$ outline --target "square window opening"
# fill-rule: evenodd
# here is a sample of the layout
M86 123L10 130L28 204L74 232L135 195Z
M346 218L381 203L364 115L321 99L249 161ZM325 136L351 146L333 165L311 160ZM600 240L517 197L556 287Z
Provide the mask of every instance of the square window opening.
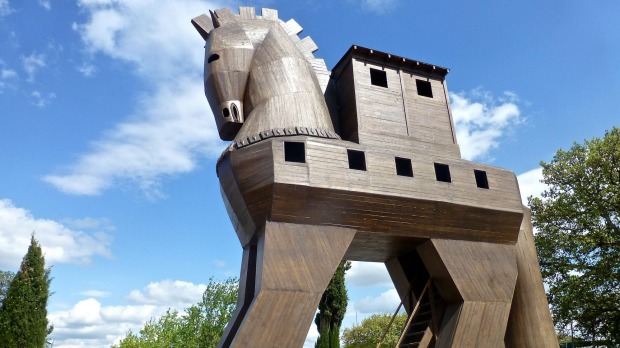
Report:
M359 151L355 150L347 149L348 160L349 164L349 168L352 169L366 171L366 167L365 154L363 151Z
M489 189L488 181L486 171L478 170L474 170L474 171L477 187L485 189Z
M387 71L370 68L370 72L371 84L373 85L387 88L388 87L387 80L387 76L386 72Z
M416 84L418 95L427 97L432 98L433 98L432 90L430 81L427 81L416 79Z
M451 183L451 177L449 167L447 164L434 163L435 172L436 176L436 180L438 181Z
M292 142L284 141L284 158L286 162L290 162L305 163L305 144L302 142Z
M396 171L397 175L402 176L413 177L413 175L412 164L411 159L405 158L395 157L395 159Z

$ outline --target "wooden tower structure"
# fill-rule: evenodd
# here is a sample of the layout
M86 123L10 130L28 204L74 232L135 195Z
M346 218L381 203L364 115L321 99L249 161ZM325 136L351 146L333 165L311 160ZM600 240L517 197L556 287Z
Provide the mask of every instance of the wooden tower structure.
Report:
M275 10L264 9L259 16L252 7L241 7L238 15L225 8L191 20L205 41L205 90L223 140L233 140L216 163L225 205L244 251L237 310L218 346L223 347L301 347L320 298L341 259L384 262L411 319L402 335L402 346L421 347L558 347L542 283L527 209L522 206L516 177L511 171L461 159L454 129L445 78L449 71L445 68L353 45L329 74L323 61L311 54L318 49L311 39L296 37L302 28L293 20L281 21Z

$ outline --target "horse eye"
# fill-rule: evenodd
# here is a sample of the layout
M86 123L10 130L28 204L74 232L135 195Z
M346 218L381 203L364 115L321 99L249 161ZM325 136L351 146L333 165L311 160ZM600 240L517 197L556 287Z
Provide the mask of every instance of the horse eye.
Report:
M210 63L214 61L219 59L220 58L218 54L213 54L208 58L207 62Z

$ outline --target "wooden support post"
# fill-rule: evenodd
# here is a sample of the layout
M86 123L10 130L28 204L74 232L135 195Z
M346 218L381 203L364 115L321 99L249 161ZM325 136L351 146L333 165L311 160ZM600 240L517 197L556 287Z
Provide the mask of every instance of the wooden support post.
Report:
M240 289L238 307L236 312L217 347L301 347L303 343L323 293L355 234L355 230L338 227L303 225L284 223L278 223L267 221L263 231L258 233L256 242L251 243L244 255L240 286L246 286Z
M506 346L511 348L524 347L536 347L547 348L558 347L558 343L542 281L534 240L529 209L524 206L524 215L517 243L515 244L518 272L519 272L506 334Z
M517 276L517 267L514 247L511 245L453 240L432 239L420 245L417 249L432 279L441 295L448 304L439 333L436 347L494 347L504 347L504 338Z

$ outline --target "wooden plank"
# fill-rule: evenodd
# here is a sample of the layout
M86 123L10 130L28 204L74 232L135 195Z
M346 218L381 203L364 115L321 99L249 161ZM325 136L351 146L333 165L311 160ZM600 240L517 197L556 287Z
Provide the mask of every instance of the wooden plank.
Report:
M344 67L341 75L341 79L336 82L336 87L337 101L339 109L339 123L340 134L343 140L347 140L355 142L359 142L359 129L357 113L357 103L355 91L355 85L354 80L353 67L351 63L350 63Z
M262 17L263 19L277 21L278 19L278 10L274 9L264 8L262 8Z
M201 36L205 41L208 39L208 35L213 28L213 22L210 16L206 14L202 14L202 15L196 17L191 20L191 22L195 28L199 33Z
M288 20L284 25L283 23L283 27L286 32L289 36L297 35L301 33L304 29L293 19Z
M318 50L318 46L313 40L311 37L307 36L302 39L298 42L296 44L300 51L306 55L308 57L314 57L310 54Z
M448 272L451 280L459 292L459 297L466 301L480 301L511 302L515 287L517 275L517 267L514 246L480 242L462 241L439 239L433 239L417 248L427 268L436 266L431 264L440 261ZM435 253L431 253L430 249L434 249ZM441 276L447 276L444 272Z
M245 6L240 6L239 9L239 13L241 18L246 19L256 19L256 17L255 8L250 6L251 7Z

